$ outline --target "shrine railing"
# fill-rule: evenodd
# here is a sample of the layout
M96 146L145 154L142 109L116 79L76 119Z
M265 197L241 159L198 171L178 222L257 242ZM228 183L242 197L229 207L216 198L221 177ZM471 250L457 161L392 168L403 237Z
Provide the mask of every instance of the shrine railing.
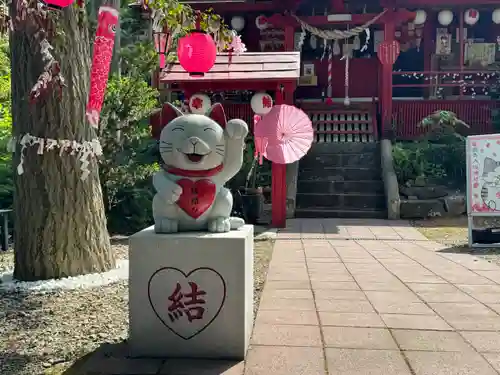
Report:
M472 134L485 134L493 132L493 111L498 107L498 103L493 100L483 100L466 99L462 100L439 100L403 101L394 100L392 106L392 116L397 139L414 139L425 133L425 129L419 126L420 122L426 117L436 111L443 110L454 112L459 118L470 126Z
M494 110L499 108L498 101L489 99L494 87L498 86L500 81L500 73L489 71L458 71L454 70L435 72L431 71L417 72L393 72L393 87L392 120L397 137L401 139L414 139L425 133L425 129L419 126L420 122L426 117L436 111L443 110L454 112L459 118L470 126L472 134L484 134L494 132L493 125ZM416 100L397 100L399 95L409 99L414 96Z
M377 140L378 136L376 116L376 106L375 102L366 103L353 105L348 108L342 105L333 106L320 102L297 103L297 105L308 114L311 119L315 133L315 142L321 143L338 142L372 142ZM243 103L226 103L224 106L228 119L233 118L240 118L246 121L251 128L253 124L253 112L249 104Z
M479 96L486 96L490 95L492 87L500 85L500 72L492 71L464 70L465 71L451 70L445 70L443 71L397 71L393 72L393 96L411 96L446 99L455 99L459 98L464 99ZM404 95L409 89L413 89L412 95Z
M342 105L333 106L322 103L302 103L301 108L310 116L315 132L315 142L320 143L345 142L373 142L378 140L377 117L377 108L375 102L367 103L357 104L346 107Z

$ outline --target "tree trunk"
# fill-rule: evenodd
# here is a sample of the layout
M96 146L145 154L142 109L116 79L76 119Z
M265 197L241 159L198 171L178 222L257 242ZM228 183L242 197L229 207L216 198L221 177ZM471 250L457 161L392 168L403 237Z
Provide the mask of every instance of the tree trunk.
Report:
M76 155L64 152L60 155L58 150L46 151L41 155L37 155L38 146L26 147L24 163L24 174L15 176L15 263L14 278L26 281L65 277L106 271L115 266L106 225L97 161L93 159L89 166L90 174L85 181L81 180L81 163ZM62 97L58 96L57 89L51 90L38 104L29 104L28 95L43 68L38 45L31 32L20 30L13 31L11 41L13 132L18 141L26 132L36 137L74 140L81 143L96 137L95 132L85 120L85 110L89 87L90 54L88 29L82 12L72 6L63 10L57 27L65 33L51 41L54 48L53 54L61 64L62 73L67 85L62 91ZM20 161L20 148L18 144L14 158L14 170Z

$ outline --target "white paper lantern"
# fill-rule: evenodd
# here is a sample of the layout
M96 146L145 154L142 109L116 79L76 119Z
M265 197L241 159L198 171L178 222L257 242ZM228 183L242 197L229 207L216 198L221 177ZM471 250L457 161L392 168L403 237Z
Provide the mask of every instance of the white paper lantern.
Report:
M208 95L201 93L196 93L191 96L189 100L189 107L191 111L191 113L196 114L206 114L211 107L211 101Z
M416 16L413 22L416 25L422 25L426 22L427 16L427 12L426 14L425 10L417 10L416 12Z
M231 20L231 27L238 32L239 32L244 29L245 24L245 20L243 17L239 16L233 16Z
M273 101L272 97L268 94L264 92L259 92L255 94L254 94L252 98L251 99L251 107L255 114L260 115L264 115L268 113L272 109L273 105Z
M492 14L492 21L496 24L500 24L500 7L499 9L495 9Z
M479 18L479 11L475 10L477 9L470 9L466 10L464 14L464 21L466 24L471 26L476 24L478 22Z
M267 19L267 17L263 15L261 15L257 17L255 21L256 25L256 27L260 30L265 30L269 25Z
M438 20L441 26L447 26L451 24L453 20L454 16L452 11L448 10L443 10L439 12L438 16Z

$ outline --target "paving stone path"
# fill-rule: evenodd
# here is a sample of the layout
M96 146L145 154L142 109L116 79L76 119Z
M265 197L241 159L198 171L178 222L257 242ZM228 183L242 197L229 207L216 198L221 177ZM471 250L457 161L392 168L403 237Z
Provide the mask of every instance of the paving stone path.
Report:
M128 369L138 366L137 373L146 374L195 375L411 375L500 375L500 267L471 255L454 253L452 249L428 240L406 222L400 221L341 219L297 219L289 221L286 229L279 232L257 316L246 363L203 361L178 361L150 362L127 362ZM144 372L148 364L151 372Z

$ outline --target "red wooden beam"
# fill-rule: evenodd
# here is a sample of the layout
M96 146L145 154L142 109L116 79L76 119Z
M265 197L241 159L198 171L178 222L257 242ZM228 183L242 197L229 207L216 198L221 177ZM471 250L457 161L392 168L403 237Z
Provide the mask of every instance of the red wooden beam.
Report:
M396 4L402 6L453 6L466 5L464 6L483 5L500 5L500 0L396 0Z
M277 80L267 80L255 81L251 80L233 81L227 80L229 81L191 81L178 84L178 88L171 88L172 91L178 90L181 91L188 89L194 92L210 90L215 91L248 90L262 91L273 90L276 86ZM280 83L285 84L288 82L280 81Z
M333 24L363 25L377 16L377 14L352 14L351 21L328 21L328 16L321 15L319 16L312 16L300 17L301 20L312 26L325 26ZM415 12L412 12L405 9L399 9L390 14L383 15L375 24L384 24L391 19L396 24L414 19L416 15ZM299 24L293 16L287 15L276 14L268 18L268 22L274 26L279 28L283 28L288 25L292 25L298 28Z
M281 7L277 7L275 3L271 1L267 2L257 3L245 3L247 2L239 3L206 3L192 4L192 7L198 10L206 10L212 8L216 13L221 14L233 13L256 12L263 12L276 11L277 9L281 9Z

